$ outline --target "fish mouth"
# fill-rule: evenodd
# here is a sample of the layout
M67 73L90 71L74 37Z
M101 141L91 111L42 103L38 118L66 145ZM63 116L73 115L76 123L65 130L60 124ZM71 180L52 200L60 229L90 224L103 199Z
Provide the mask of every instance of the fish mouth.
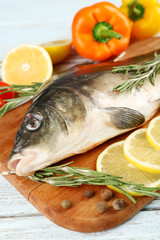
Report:
M34 175L35 172L46 167L46 166L50 165L50 161L54 162L53 161L53 160L50 156L47 150L43 150L42 148L38 147L30 147L32 148L27 148L23 149L20 153L16 153L12 155L8 162L8 169L15 173L16 175L21 176L29 176Z
M23 155L19 153L18 153L14 155L13 155L9 161L8 164L8 169L14 173L19 176L29 176L34 175L35 171L33 171L28 167L26 166L28 166L27 162L28 162L31 160L27 158Z

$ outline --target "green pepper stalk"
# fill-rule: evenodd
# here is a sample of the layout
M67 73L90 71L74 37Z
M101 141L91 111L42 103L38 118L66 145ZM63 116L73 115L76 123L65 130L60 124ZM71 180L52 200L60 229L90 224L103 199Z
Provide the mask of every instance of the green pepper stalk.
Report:
M102 43L107 43L110 39L114 38L119 39L121 39L121 34L117 33L118 32L111 30L113 29L112 25L111 25L107 22L100 21L102 22L98 22L94 27L92 31L93 36L94 40Z

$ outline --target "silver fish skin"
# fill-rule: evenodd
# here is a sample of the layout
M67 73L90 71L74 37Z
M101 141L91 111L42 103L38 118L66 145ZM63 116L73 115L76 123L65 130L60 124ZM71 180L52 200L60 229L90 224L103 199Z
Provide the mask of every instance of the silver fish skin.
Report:
M118 84L127 79L126 75L122 73L112 73L113 66L120 65L126 65L153 59L155 53L150 54L116 63L110 62L96 64L76 66L52 78L43 84L43 85L38 91L15 137L14 146L9 158L8 164L8 168L20 176L25 176L33 174L34 172L59 161L73 155L83 153L109 139L142 125L156 114L159 110L160 88L160 73L156 77L155 86L151 85L149 81L144 84L138 92L134 87L131 92L118 93L112 90Z

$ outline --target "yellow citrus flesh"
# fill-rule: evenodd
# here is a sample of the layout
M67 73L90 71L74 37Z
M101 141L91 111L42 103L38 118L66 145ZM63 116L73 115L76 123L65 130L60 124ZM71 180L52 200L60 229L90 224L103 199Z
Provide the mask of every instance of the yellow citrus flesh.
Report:
M136 167L144 171L155 174L160 174L160 150L157 149L152 146L148 141L146 137L146 130L144 127L143 129L139 129L135 131L126 138L123 148L124 154L127 160Z
M160 175L158 174L154 174L143 171L137 168L127 161L125 157L124 158L123 147L124 141L120 141L113 144L112 144L108 147L98 156L97 163L97 171L103 172L111 175L118 176L122 177L124 181L131 181L134 183L144 184L144 186L149 187L156 187L160 186ZM127 192L134 196L138 196L143 195L132 191L128 189L126 189ZM118 188L112 186L108 186L116 191L121 192L121 191L117 189Z
M51 59L47 51L43 48L39 46L30 44L24 44L26 45L21 45L10 50L4 58L2 64L2 80L10 84L30 84L34 82L42 82L48 79L52 76L53 71L53 67Z
M54 41L42 44L41 43L42 48L43 46L49 54L52 60L53 64L56 64L60 62L66 57L68 56L71 50L72 44L71 40L61 40L57 41Z
M146 134L147 139L152 146L160 150L160 130L159 132L160 126L160 116L156 117L152 120L148 126Z

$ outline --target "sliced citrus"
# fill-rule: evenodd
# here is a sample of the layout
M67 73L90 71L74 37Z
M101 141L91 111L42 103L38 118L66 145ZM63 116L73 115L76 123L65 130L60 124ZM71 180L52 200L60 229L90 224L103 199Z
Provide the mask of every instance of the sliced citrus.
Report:
M44 48L37 45L28 44L22 45L16 47L9 51L5 57L4 58L2 64L2 80L10 84L30 84L33 82L42 82L50 78L53 72L53 67L51 59L48 53Z
M111 175L118 176L122 177L124 181L131 181L134 183L144 184L145 187L156 187L160 186L160 175L158 174L154 174L143 171L137 168L127 161L123 153L123 147L124 141L120 141L113 144L112 144L108 147L98 156L97 163L97 171L103 172ZM143 194L141 194L134 192L128 189L125 190L132 195L137 196L139 196ZM116 191L120 192L117 188L112 186L108 186Z
M147 139L152 146L160 150L160 130L159 132L160 126L160 116L158 116L151 120L150 124L148 126L146 134Z
M65 40L53 41L42 44L40 45L45 48L49 54L52 60L53 64L59 63L60 62L66 57L67 57L71 50L72 44L71 40L67 40L67 39Z
M150 145L146 137L146 128L142 128L144 129L139 129L135 131L127 137L124 143L124 147L123 148L124 154L127 160L136 167L144 171L145 171L156 174L160 174L160 150L157 149Z

